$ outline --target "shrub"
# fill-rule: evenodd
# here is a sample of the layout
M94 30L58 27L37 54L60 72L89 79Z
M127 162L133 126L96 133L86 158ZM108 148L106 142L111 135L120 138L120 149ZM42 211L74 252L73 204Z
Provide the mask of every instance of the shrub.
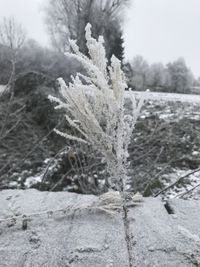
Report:
M104 162L106 162L107 170L110 175L109 186L123 192L125 189L127 177L126 171L127 169L128 147L133 130L141 108L143 103L143 99L137 101L129 90L132 106L132 110L131 114L126 115L124 105L125 90L127 87L124 74L121 68L121 62L114 56L112 56L110 66L108 66L105 50L103 45L104 41L101 35L97 41L91 35L91 24L86 25L86 43L89 54L89 58L81 53L75 41L69 41L74 54L67 54L80 62L87 71L87 76L77 73L76 77L72 77L72 82L67 86L63 79L59 77L60 89L62 97L63 98L59 99L49 95L49 99L57 103L56 109L64 109L67 122L76 129L77 135L71 135L55 129L58 134L68 139L89 144L96 150L102 154Z

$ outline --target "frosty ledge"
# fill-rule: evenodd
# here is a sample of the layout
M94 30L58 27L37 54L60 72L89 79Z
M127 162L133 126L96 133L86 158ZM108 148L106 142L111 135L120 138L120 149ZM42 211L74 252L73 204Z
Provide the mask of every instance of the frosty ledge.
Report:
M103 267L107 266L120 267L129 267L127 249L124 235L122 215L119 208L114 214L101 209L87 208L94 207L100 198L90 195L81 195L65 192L42 192L32 189L27 191L17 190L6 190L1 192L0 197L0 217L5 219L11 216L19 216L20 219L9 221L6 220L0 223L0 267L35 266L54 267L61 266L84 267L93 266ZM155 266L165 267L192 266L200 266L200 230L199 226L200 220L200 206L198 201L193 200L187 201L178 199L172 201L168 204L173 212L169 212L159 198L146 198L142 205L129 208L129 219L132 236L134 266L140 267ZM36 214L30 219L22 215L31 214ZM54 213L55 210L63 212Z

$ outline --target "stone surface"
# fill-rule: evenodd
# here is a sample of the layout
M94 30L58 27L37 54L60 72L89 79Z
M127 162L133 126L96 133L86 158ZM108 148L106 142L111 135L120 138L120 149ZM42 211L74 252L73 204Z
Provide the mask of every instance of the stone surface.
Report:
M33 189L25 191L2 191L0 195L0 218L4 218L13 213L22 214L39 213L45 211L51 211L59 209L64 209L67 207L78 208L77 212L69 212L68 215L61 213L49 215L33 216L32 220L27 224L27 230L22 230L22 223L20 219L12 226L12 222L8 225L4 222L0 224L0 267L37 267L41 266L46 267L87 267L91 266L104 267L115 267L128 266L128 259L124 234L123 221L122 223L121 214L117 214L115 217L100 211L79 210L80 206L88 205L92 207L93 203L98 200L96 196L87 196L70 193L61 192L57 193L39 192Z
M40 192L33 189L28 191L16 190L7 190L0 192L0 220L5 219L13 215L17 216L17 220L0 221L0 267L37 267L41 266L48 267L96 267L129 267L127 247L125 239L124 228L122 214L118 212L113 215L107 212L94 208L99 201L98 197L90 195L82 195L65 192ZM132 245L133 267L185 267L200 266L200 208L199 201L192 200L188 201L182 200L174 200L168 203L168 212L160 198L146 198L141 205L129 208L128 216L131 233L130 238ZM33 214L29 217L23 217L21 216Z
M129 218L131 221L131 231L133 235L134 250L133 252L136 265L134 266L163 267L185 267L200 266L200 230L199 226L200 222L200 207L198 201L190 200L183 200L179 199L169 202L170 211L174 214L169 214L164 205L159 199L147 198L144 205L129 212Z

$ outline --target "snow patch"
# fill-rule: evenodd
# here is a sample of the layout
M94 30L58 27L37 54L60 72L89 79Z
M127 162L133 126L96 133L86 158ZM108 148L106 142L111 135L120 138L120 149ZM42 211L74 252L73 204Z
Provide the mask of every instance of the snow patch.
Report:
M32 176L28 177L25 182L24 185L25 183L26 188L30 188L32 185L37 184L37 183L42 181L43 174L38 174L40 175Z

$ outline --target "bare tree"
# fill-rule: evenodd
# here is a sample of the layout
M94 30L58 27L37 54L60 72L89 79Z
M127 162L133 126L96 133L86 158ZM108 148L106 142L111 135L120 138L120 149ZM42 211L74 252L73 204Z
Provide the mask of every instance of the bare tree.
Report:
M192 84L194 80L194 78L192 74L190 69L187 66L185 62L184 58L180 58L175 61L167 65L168 71L170 78L170 90L171 88L172 92L185 93L189 92L192 86Z
M167 71L165 67L162 63L158 62L159 63L154 63L149 66L148 77L148 87L152 89L157 91L161 90L165 87L167 78L166 73Z
M134 58L131 65L132 71L132 76L130 82L131 85L134 89L139 90L145 90L147 85L147 81L149 68L148 62L141 56L137 55L139 56L134 57Z
M87 49L85 44L84 33L84 29L88 22L93 25L94 35L96 38L100 35L104 35L106 51L108 48L108 44L110 41L113 34L121 34L121 25L123 10L126 5L131 1L129 0L62 0L50 0L46 9L47 16L46 20L53 45L60 51L64 51L69 49L69 39L76 39L81 51L84 53L87 53ZM109 32L109 28L115 29L110 31ZM113 41L109 45L112 46ZM107 54L110 54L108 50Z
M0 26L0 44L9 50L9 59L11 63L12 67L12 68L9 80L5 89L2 94L9 92L9 98L7 102L7 104L4 115L5 115L2 122L0 130L0 141L2 141L8 134L11 131L18 125L20 119L16 119L17 123L10 127L9 124L8 120L10 112L10 108L13 98L14 94L14 90L16 71L16 65L18 53L24 42L26 36L25 31L21 25L12 17L8 17L10 18L4 18L1 23Z
M14 17L7 17L9 18L4 18L0 24L0 44L8 48L10 56L10 60L12 65L12 70L8 84L9 90L13 93L14 82L15 72L16 63L17 59L17 55L20 49L24 43L26 38L26 33L24 29L21 24L16 21Z
M12 17L8 17L10 18L4 18L1 23L0 26L0 43L8 47L13 50L19 50L22 46L25 40L26 36L25 30L24 29L21 24L20 24Z

